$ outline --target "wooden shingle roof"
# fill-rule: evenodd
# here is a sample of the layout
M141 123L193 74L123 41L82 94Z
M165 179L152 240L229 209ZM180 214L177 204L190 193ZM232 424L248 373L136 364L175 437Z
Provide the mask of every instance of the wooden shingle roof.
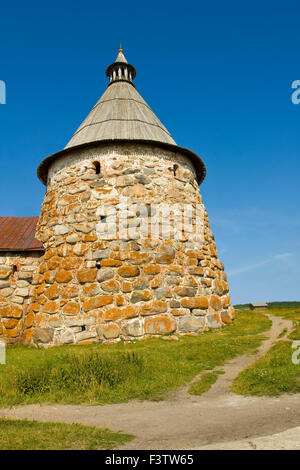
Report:
M117 140L115 139L153 141L176 145L170 134L156 116L148 105L136 90L132 80L135 75L135 69L127 61L123 53L122 49L120 49L116 61L107 68L106 72L107 76L111 76L111 80L105 92L75 133L65 148L70 148L96 141ZM119 67L127 68L125 76L118 76Z
M149 140L155 142L162 142L176 145L170 134L135 88L126 82L119 81L112 84L106 90L87 117L76 131L66 147L67 149L78 145L96 141L123 139L131 141L136 140Z
M0 251L44 251L44 248L41 242L35 238L35 232L38 221L38 217L0 217Z

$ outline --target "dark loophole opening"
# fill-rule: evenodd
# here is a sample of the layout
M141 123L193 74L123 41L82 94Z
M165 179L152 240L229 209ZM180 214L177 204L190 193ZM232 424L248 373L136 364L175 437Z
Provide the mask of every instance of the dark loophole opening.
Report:
M96 161L94 162L93 162L95 170L96 175L97 174L100 174L101 170L100 162Z
M96 261L96 267L97 269L101 269L101 262L100 261Z
M173 168L173 172L174 176L176 176L176 172L178 168L178 165L176 164L174 164Z
M12 265L12 275L14 275L18 270L18 269L17 265L13 264L15 265Z

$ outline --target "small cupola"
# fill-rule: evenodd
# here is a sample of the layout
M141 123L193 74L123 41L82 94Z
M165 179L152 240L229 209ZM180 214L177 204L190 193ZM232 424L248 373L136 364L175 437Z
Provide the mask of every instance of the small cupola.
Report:
M130 83L131 85L135 87L133 80L136 76L136 72L135 67L128 63L123 53L122 47L120 47L118 55L115 62L107 67L106 71L106 75L109 79L109 82L107 86L109 86L114 83L118 82L123 81Z

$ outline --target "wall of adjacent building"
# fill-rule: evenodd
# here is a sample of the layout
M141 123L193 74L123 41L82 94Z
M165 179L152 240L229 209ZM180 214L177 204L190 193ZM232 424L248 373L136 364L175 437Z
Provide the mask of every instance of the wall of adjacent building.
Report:
M32 284L42 252L0 252L0 339L5 341L10 344L21 342L24 343L29 342L32 323L34 318L28 314L30 301L32 293Z

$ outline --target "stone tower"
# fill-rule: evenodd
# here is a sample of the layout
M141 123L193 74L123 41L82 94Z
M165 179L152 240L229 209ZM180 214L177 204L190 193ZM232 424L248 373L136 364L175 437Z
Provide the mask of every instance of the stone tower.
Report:
M29 315L33 318L30 337L33 342L46 344L85 343L96 341L112 342L159 335L167 337L176 334L193 334L232 321L233 315L226 276L217 255L214 239L198 187L205 177L205 167L201 159L191 151L177 146L171 136L136 90L133 80L136 74L135 68L128 63L120 49L116 61L107 68L106 72L109 82L105 92L63 150L45 159L38 168L38 176L47 187L36 236L44 245L45 253L40 259L38 271L34 277Z

